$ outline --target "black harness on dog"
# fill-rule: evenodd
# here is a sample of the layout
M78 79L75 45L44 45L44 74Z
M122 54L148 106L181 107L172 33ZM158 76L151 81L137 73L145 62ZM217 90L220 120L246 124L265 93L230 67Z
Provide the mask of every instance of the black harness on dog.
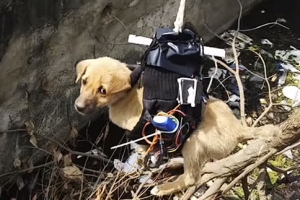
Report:
M156 128L152 122L154 116L161 112L165 115L178 119L178 130L171 134L161 134L161 136L156 142L155 137L138 143L143 144L151 142L153 152L150 152L149 157L151 154L159 155L157 159L161 161L163 157L168 155L172 152L176 152L181 148L183 144L200 122L204 111L207 95L203 90L202 79L203 48L200 37L194 32L188 29L184 29L181 33L177 33L168 28L158 28L151 44L142 58L141 66L134 70L131 75L132 86L136 84L143 73L142 78L142 83L144 88L143 99L144 110L139 121L132 131L127 133L127 137L132 140L137 139L155 132ZM158 161L155 166L160 165Z

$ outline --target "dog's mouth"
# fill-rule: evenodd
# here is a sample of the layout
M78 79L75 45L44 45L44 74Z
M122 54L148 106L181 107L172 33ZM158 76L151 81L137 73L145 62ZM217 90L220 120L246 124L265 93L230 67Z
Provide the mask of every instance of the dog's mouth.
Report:
M77 113L79 113L79 114L84 116L89 114L91 112L87 110L90 110L88 109L84 109L80 108L80 110L76 105L75 103L74 107Z
M74 107L76 111L80 114L84 116L85 115L91 114L93 110L93 106L91 106L87 104L82 103L81 101L77 99L74 104Z

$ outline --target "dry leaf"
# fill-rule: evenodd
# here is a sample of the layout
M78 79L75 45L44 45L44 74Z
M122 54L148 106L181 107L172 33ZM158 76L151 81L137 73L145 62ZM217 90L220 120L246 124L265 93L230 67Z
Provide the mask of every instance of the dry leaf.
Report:
M247 117L246 120L247 125L250 126L255 122L253 120L252 117Z
M277 78L277 75L276 74L272 77L271 82L275 82Z
M32 173L33 171L34 165L33 164L33 160L31 159L29 159L27 163L28 163L28 168L30 169L26 172L28 173Z
M27 133L31 136L34 134L35 128L35 127L32 121L26 121L25 124Z
M36 147L37 147L37 141L35 136L33 135L31 135L30 138L30 140L29 140L32 145Z
M25 184L21 175L20 174L17 178L16 183L18 187L19 190L22 190L24 188Z
M266 100L267 99L261 98L260 101L261 104L268 104Z
M21 160L19 158L15 158L14 162L13 163L14 167L17 168L21 166Z
M72 166L68 166L63 168L62 170L65 177L71 179L75 179L82 180L82 173L81 171L77 166L73 165Z
M58 163L62 158L63 156L61 152L54 149L53 151L54 153L53 157L54 155L54 161Z
M78 131L73 127L71 127L70 134L70 140L69 141L71 146L75 147L76 145L76 139L78 135Z
M33 200L37 200L37 195L36 193L32 199Z
M64 166L69 166L73 163L72 162L71 154L68 154L63 157Z
M70 131L70 136L72 139L77 138L78 134L78 132L73 126Z

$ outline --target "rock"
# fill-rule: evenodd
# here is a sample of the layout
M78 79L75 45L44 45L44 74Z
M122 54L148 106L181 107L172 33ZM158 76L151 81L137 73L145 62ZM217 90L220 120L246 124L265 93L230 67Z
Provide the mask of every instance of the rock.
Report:
M133 34L151 37L158 26L173 26L179 2L175 0L154 0L150 1L132 0L90 0L72 1L60 0L56 1L24 0L5 0L0 3L1 12L0 17L1 21L0 34L0 71L0 154L2 158L0 164L0 174L15 170L13 164L15 159L20 159L23 163L32 158L35 165L45 154L37 148L50 150L52 145L44 136L55 137L63 141L68 138L73 127L79 129L83 127L89 119L76 113L73 108L73 103L79 92L79 85L75 85L75 74L74 65L77 60L102 56L109 56L132 63L139 59L145 48L127 43L128 34ZM239 8L238 2L229 0L214 2L207 0L187 1L186 20L191 22L195 25L205 41L209 41L214 35L205 28L204 23L216 34L220 33L230 26L238 16ZM35 126L34 132L37 149L30 142L30 135L24 131L26 121L31 121ZM244 12L262 0L241 0ZM0 182L6 181L3 177Z

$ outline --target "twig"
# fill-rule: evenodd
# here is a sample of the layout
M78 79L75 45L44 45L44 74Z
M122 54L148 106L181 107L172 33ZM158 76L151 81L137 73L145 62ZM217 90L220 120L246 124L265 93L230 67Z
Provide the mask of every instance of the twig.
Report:
M18 170L10 172L5 173L0 175L0 178L10 175L14 174L21 173L33 170L34 169L35 169L47 166L55 163L53 162L55 161L51 161L40 165L34 166L27 169Z
M245 101L244 90L243 86L239 73L239 64L237 55L235 47L235 43L233 41L232 46L234 55L236 66L235 76L239 90L240 102L240 109L241 121L243 125L246 125L245 116Z
M252 171L257 167L261 165L263 163L270 157L276 153L278 151L275 149L271 149L269 153L257 160L257 162L251 165L250 165L247 167L246 168L243 173L242 173L231 182L223 192L223 194L227 193L236 183Z
M267 114L272 107L273 105L271 91L271 87L267 78L266 65L264 61L264 60L260 54L252 50L249 50L258 56L261 60L264 68L264 74L266 83L267 83L269 95L269 105L265 110L256 120L253 124L252 127L255 127L260 120Z
M215 199L215 197L220 189L227 179L228 178L222 178L215 180L214 184L197 200L206 200Z
M128 34L129 34L129 31L125 24L118 18L116 16L112 15L112 17L116 20L124 27Z
M65 150L71 154L74 155L78 155L87 157L92 158L99 160L101 160L111 164L113 164L113 162L109 159L108 159L101 155L94 155L87 153L80 152L76 151L74 151L66 147L60 143L44 135L43 137L44 137L53 143L57 145L61 148Z
M291 167L287 169L281 169L277 167L276 167L273 165L269 163L267 163L267 167L276 172L284 174L285 177L288 178L288 172L292 170L298 169L298 168L297 166Z
M244 176L246 177L242 178L241 183L242 181L242 188L244 192L245 200L248 200L250 195L249 189L248 186L248 180L247 182L248 176Z
M213 74L210 78L210 80L209 84L207 88L207 93L211 92L210 91L210 90L214 77L216 74L218 70L217 62L216 62L214 58L215 70ZM215 57L213 56L212 56L213 58Z
M257 180L257 185L256 187L258 191L259 197L260 200L266 200L268 199L266 195L266 180L267 176L266 178L267 173L266 168L266 163L263 163L260 167L258 179L257 177L258 182Z
M289 29L289 28L277 22L278 20L278 18L275 22L271 22L258 26L254 28L241 30L239 31L244 32L251 31L264 27L265 26L274 25L278 25L284 28Z
M289 146L277 153L274 155L278 155L290 150L299 146L300 146L300 141L298 141L298 142L290 146Z
M199 187L193 186L189 188L188 189L184 195L182 196L180 200L189 200L192 195L197 191L197 189L201 188Z
M119 170L116 177L115 177L113 182L110 188L106 198L104 199L107 200L109 196L113 193L113 189L116 184L116 183L121 172ZM120 181L125 177L124 175L123 178L122 176Z
M245 118L245 104L244 89L239 73L239 65L237 53L235 45L236 38L238 33L240 29L240 25L243 9L242 5L240 1L241 0L237 0L237 1L239 4L240 9L239 10L238 21L237 25L237 29L234 36L232 43L232 48L234 56L235 63L236 67L235 74L234 74L236 79L239 90L240 102L240 109L241 121L243 125L245 125L247 124Z
M243 85L239 73L238 75L239 71L238 72L237 68L239 68L238 64L236 64L236 71L235 71L232 69L227 65L223 62L217 59L213 58L212 58L213 60L221 65L234 75L236 79L240 94L240 104L241 116L241 120L243 125L246 125L245 116L245 106L244 101L245 103L244 92ZM235 48L234 49L235 56L237 56ZM237 62L237 57L235 58Z
M145 179L143 183L141 184L140 185L136 192L135 192L133 196L133 200L135 200L139 199L138 195L141 190L147 181L151 178L152 174L151 171Z
M0 132L1 134L6 133L19 132L25 132L28 130L24 129L16 129L12 130L7 130L3 132Z

